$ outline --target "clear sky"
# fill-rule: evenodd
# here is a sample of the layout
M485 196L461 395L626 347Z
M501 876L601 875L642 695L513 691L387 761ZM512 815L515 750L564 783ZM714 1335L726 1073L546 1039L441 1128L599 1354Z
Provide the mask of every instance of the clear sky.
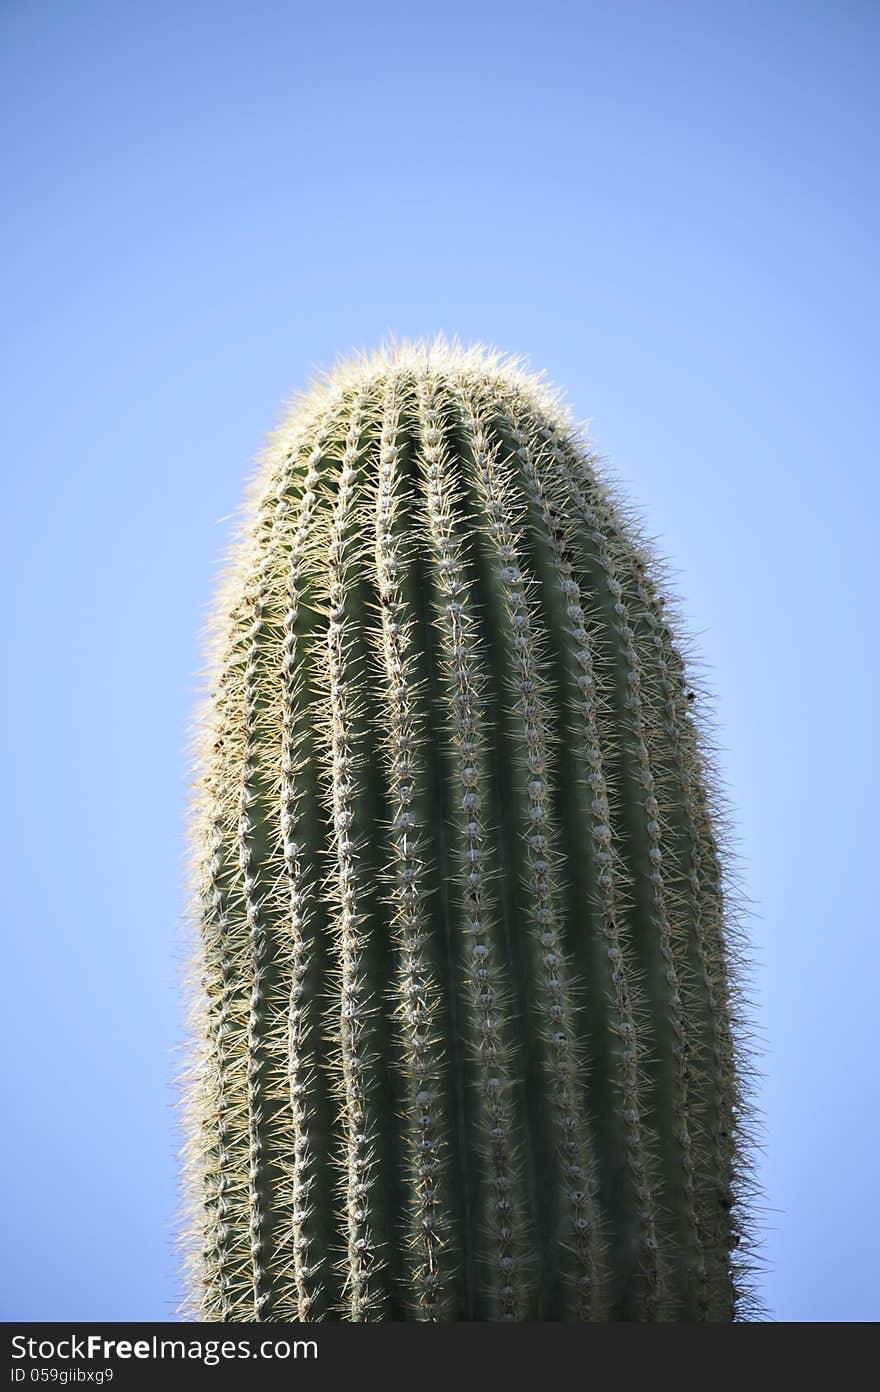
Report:
M448 333L525 355L565 390L676 570L687 616L708 666L743 877L752 902L757 1032L763 1042L762 1294L772 1318L809 1321L878 1319L877 892L876 630L877 478L876 434L878 51L880 8L873 0L620 0L309 4L276 0L0 0L5 210L0 227L7 339L2 382L4 603L11 632L3 684L4 1116L9 1132L0 1163L7 1248L0 1298L3 1319L166 1319L178 1297L172 1241L176 1176L172 1076L181 1026L177 995L186 725L197 684L199 629L245 474L288 394L340 354L396 336Z

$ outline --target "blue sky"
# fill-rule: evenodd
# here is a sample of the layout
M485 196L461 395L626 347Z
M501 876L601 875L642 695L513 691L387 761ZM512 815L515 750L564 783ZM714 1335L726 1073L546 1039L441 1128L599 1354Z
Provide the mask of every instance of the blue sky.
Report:
M176 1176L172 1076L181 1026L177 992L186 726L198 680L198 633L245 474L288 394L338 355L395 335L455 334L525 355L565 390L678 574L685 612L708 667L742 874L751 900L757 1033L763 1042L762 1297L776 1320L867 1320L879 1317L875 986L880 970L871 859L877 864L876 659L877 448L868 377L876 390L877 75L880 10L871 0L566 3L324 4L1 0L5 213L0 232L8 338L2 383L6 643L1 729L8 796L0 813L5 854L4 1108L10 1135L0 1162L9 1258L0 1286L0 1318L116 1320L170 1318L178 1296L172 1240Z

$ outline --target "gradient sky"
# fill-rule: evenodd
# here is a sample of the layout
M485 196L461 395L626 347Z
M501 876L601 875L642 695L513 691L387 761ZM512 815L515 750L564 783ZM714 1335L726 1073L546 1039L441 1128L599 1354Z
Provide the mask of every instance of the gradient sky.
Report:
M565 390L678 574L685 612L707 665L750 918L763 1119L760 1292L773 1319L813 1321L879 1318L877 1037L876 814L876 572L878 499L874 355L878 318L877 68L880 8L873 0L737 3L666 0L316 4L264 0L0 0L5 211L0 232L8 336L0 408L4 470L3 594L10 628L1 725L8 797L0 814L5 855L4 1112L9 1134L0 1165L8 1248L0 1294L2 1319L167 1319L179 1298L173 1247L176 1171L172 1078L182 1029L178 996L186 726L197 685L199 630L245 475L288 394L349 349L442 331L525 355Z

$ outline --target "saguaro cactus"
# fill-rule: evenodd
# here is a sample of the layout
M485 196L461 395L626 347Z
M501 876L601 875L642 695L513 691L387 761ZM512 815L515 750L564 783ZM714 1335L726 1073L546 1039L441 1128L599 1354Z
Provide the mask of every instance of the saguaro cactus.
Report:
M204 1320L729 1319L736 1317L741 1167L737 1001L707 757L655 562L554 393L499 355L439 343L399 347L342 365L297 402L263 458L213 617L208 695L198 723L192 832L193 1045L186 1091L189 1313Z

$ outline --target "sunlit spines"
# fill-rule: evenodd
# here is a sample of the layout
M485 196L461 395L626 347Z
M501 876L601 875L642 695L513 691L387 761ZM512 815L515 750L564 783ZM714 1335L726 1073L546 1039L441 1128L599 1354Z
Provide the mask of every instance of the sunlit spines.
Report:
M239 873L242 788L246 745L247 661L251 646L251 605L261 546L278 494L279 479L288 477L299 431L281 431L250 486L248 506L218 584L217 598L205 631L206 693L194 729L197 793L190 811L190 841L196 899L204 904L201 940L201 990L208 992L207 1001L193 1015L201 1061L201 1083L191 1079L185 1117L190 1158L184 1173L195 1206L198 1153L202 1148L211 1159L199 1165L205 1205L220 1200L219 1214L214 1208L213 1256L196 1267L185 1308L206 1319L254 1317L254 1285L250 1201L251 1122L248 1036L251 1027L252 953L244 891ZM224 1173L217 1173L217 1151L227 1156ZM220 1249L224 1252L220 1266L215 1264Z
M376 1295L370 1280L379 1259L371 1224L371 1188L374 1170L372 1133L376 1122L369 1112L370 1073L369 1030L370 989L363 967L362 917L359 897L361 876L354 833L354 709L357 699L347 671L347 628L352 622L346 606L347 548L350 541L355 483L360 450L360 435L368 389L363 387L353 401L340 469L327 557L328 620L325 638L329 712L329 741L332 811L332 842L335 859L333 895L338 963L339 1092L344 1130L343 1185L345 1224L344 1301L348 1318L358 1323L376 1312Z
M484 799L485 777L484 702L470 600L456 533L456 519L459 509L435 382L429 371L422 370L417 379L419 444L418 455L426 502L427 530L437 593L437 612L442 639L446 705L449 715L448 735L454 748L457 787L454 802L460 864L457 883L465 936L465 968L479 1068L480 1112L485 1151L492 1169L487 1224L490 1230L494 1305L505 1320L520 1315L522 1296L522 1213L514 1151L509 1030L504 1019L504 994L485 902L486 840Z
M400 388L394 373L389 375L381 408L375 512L374 558L381 619L380 649L388 711L387 754L391 794L392 896L399 961L398 1008L407 1067L409 1175L411 1187L410 1238L413 1255L413 1306L419 1318L437 1321L442 1316L448 1272L446 1217L442 1208L442 1165L444 1160L437 1090L437 1042L433 1017L438 988L425 949L423 864L425 827L420 825L416 806L417 748L424 716L414 674L412 625L405 614L400 585L400 571L405 567L397 516L400 485Z
M229 1321L234 1309L234 1290L230 1267L235 1258L231 1248L231 1219L229 1189L233 1181L232 1156L230 1151L229 1042L231 997L234 988L232 959L229 944L229 918L222 863L224 834L219 801L211 824L210 869L210 906L208 913L213 917L220 967L220 987L215 1036L216 1060L217 1156L216 1221L216 1312L218 1320Z
M204 1017L205 1037L202 1043L202 1085L190 1104L200 1110L199 1126L191 1131L186 1152L188 1165L200 1167L204 1201L201 1213L194 1206L191 1222L199 1224L189 1256L199 1284L197 1315L210 1320L230 1319L244 1285L250 1286L249 1250L241 1224L236 1223L237 1192L241 1190L242 1161L246 1153L247 1101L239 1084L241 1051L235 1046L245 1027L235 1009L242 961L233 941L232 926L239 911L230 884L229 831L235 817L230 813L229 774L224 767L204 788L213 798L205 829L204 879L198 890L202 909L202 957L199 984L209 995Z
M309 704L304 680L302 647L298 630L304 580L302 572L308 538L316 505L321 466L336 409L320 420L306 457L301 492L295 508L296 523L286 562L281 568L284 579L282 646L281 753L279 803L279 827L283 849L290 942L290 976L287 1029L287 1065L291 1119L290 1230L293 1284L289 1311L280 1311L303 1322L313 1317L317 1280L327 1255L313 1252L309 1228L314 1167L322 1160L310 1131L311 1095L316 1062L307 1052L311 1025L305 1000L306 978L309 965L308 899L319 892L319 886L306 880L299 829L304 795L312 775L304 750Z
M257 804L265 799L268 767L274 779L274 748L267 747L268 721L263 647L274 576L275 542L286 526L291 504L287 496L294 454L287 454L277 485L268 525L264 525L258 562L245 583L246 607L250 611L245 630L242 709L243 744L237 832L239 867L251 961L251 974L247 1032L248 1045L247 1068L249 1131L249 1222L254 1312L256 1320L267 1319L279 1294L268 1270L274 1258L269 1207L276 1187L270 1159L272 1113L275 1109L267 1075L277 1056L272 1037L275 1028L268 984L270 961L274 885L264 851L262 860L257 847Z

